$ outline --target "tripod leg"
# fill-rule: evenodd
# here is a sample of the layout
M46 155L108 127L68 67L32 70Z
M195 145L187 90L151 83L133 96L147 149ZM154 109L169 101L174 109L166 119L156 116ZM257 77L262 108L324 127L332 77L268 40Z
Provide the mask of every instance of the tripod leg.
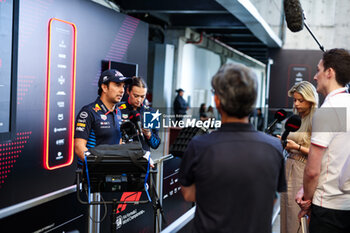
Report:
M91 233L100 233L100 223L98 222L96 222L96 220L99 221L100 217L100 205L90 205L89 208L89 219L88 232ZM94 193L90 194L90 197L93 202L100 202L101 200L101 198L100 193Z
M157 225L158 212L156 204L156 199L155 197L156 193L156 189L152 187L154 187L154 179L153 174L150 174L149 179L149 189L151 197L152 204L153 210L153 219L154 233L158 233L160 231L159 226L159 221Z
M164 214L157 192L156 185L155 187L154 178L152 174L150 177L150 190L151 194L152 204L154 211L154 232L160 232L160 227L159 216L158 218L160 212L161 215L163 225L164 224L166 224L166 220ZM157 218L158 220L158 225L157 222ZM158 228L158 231L155 230Z
M116 219L117 215L116 213L117 209L117 206L116 199L113 199L112 209L111 220L111 233L116 233L117 225L117 217Z

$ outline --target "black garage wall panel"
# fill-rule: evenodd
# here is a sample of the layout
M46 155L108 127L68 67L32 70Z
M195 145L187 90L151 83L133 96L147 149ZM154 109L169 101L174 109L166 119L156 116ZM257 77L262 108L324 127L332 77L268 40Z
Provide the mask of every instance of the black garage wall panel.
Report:
M76 91L75 114L84 105L94 100L97 95L97 82L101 67L101 60L111 60L139 64L139 75L146 78L147 68L148 25L134 18L116 12L87 0L20 0L19 30L18 77L17 128L17 136L14 141L0 142L0 209L64 188L73 184L75 179L75 161L69 166L53 170L46 170L43 165L45 89L47 61L48 23L51 18L58 18L75 24L77 29L76 78Z
M288 96L288 91L296 82L305 81L310 81L316 88L316 83L313 78L317 70L317 65L319 61L322 57L322 52L318 50L287 50L279 49L277 50L270 50L270 56L274 62L271 67L271 71L269 95L269 108L271 108L275 111L280 108L292 108L293 104L293 99Z

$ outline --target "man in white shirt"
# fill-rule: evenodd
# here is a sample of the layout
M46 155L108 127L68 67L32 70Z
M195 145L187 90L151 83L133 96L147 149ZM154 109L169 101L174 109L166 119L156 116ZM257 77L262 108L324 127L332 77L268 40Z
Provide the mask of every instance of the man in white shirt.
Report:
M325 52L317 67L317 72L314 78L317 82L317 91L326 97L324 102L320 108L314 115L310 149L307 162L304 173L304 195L301 191L296 198L297 203L301 206L302 210L298 216L301 217L311 212L309 229L310 233L350 233L350 193L343 190L341 182L341 175L349 168L344 168L349 155L350 147L350 95L348 90L345 85L350 82L350 55L345 49L333 49ZM312 201L312 206L306 205Z

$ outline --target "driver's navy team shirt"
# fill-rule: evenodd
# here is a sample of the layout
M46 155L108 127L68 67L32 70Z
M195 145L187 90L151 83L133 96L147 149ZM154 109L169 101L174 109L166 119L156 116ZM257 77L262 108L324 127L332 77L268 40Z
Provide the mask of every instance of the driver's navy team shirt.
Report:
M98 97L94 102L87 105L82 108L77 116L76 121L75 130L75 134L74 138L81 138L87 140L87 148L89 149L101 144L119 144L121 137L120 125L122 124L121 117L121 113L116 106L113 111L109 111L108 109Z

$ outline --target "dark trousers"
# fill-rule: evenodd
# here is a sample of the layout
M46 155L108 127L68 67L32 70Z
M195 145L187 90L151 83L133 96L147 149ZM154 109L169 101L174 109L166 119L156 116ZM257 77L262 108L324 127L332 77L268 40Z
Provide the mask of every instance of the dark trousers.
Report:
M313 204L311 210L311 215L309 229L309 233L350 233L350 211L342 210L337 210L320 207Z

